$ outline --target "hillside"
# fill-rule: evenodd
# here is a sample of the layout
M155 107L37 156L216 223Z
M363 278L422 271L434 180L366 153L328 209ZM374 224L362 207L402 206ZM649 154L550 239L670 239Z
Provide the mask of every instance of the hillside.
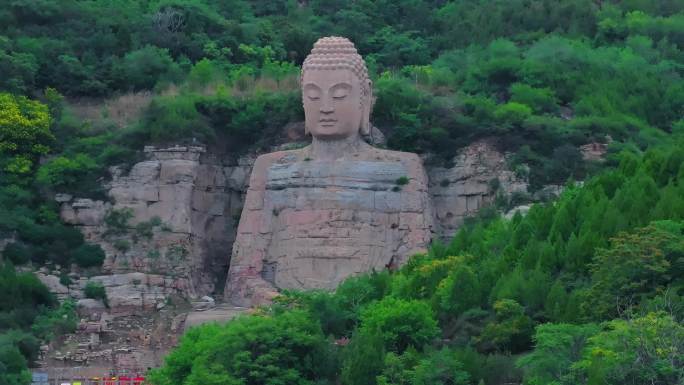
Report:
M67 288L73 279L100 275L108 246L85 238L79 229L62 221L56 193L107 202L112 165L125 172L145 158L144 146L198 145L225 163L236 164L241 156L263 153L288 141L285 128L303 121L298 68L319 36L336 35L350 37L367 62L376 98L371 121L387 139L386 148L419 153L435 168L453 169L455 157L474 143L491 142L505 156L505 168L529 183L528 193L498 196L492 206L464 224L447 244L435 243L427 255L418 255L398 272L381 272L347 281L335 292L286 293L275 306L222 327L210 326L192 330L153 378L156 384L232 383L469 384L681 383L683 374L682 281L684 198L684 4L676 0L591 1L585 0L334 1L12 0L0 10L0 240L2 252L0 288L0 384L26 384L27 368L39 358L40 345L76 328L73 302L59 302L30 272L46 266L62 271L59 282ZM537 192L550 185L567 185L559 199L532 206L528 213L503 220L497 212L542 200ZM607 150L596 158L582 153L585 145ZM126 219L109 217L114 228Z

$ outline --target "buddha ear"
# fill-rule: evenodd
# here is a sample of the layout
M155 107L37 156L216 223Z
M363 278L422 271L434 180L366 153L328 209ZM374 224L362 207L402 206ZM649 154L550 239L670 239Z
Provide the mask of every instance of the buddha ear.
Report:
M372 110L373 102L373 94L372 81L369 79L367 79L367 83L364 88L365 88L366 94L365 101L362 106L362 115L360 127L360 131L361 135L366 136L370 135L371 131L370 119L370 115Z

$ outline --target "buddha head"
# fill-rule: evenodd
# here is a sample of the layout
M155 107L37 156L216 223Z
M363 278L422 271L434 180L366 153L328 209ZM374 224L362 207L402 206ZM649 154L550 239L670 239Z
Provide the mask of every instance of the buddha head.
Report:
M305 130L317 139L324 140L344 139L349 137L369 134L370 128L369 120L372 100L372 86L364 60L357 52L352 42L343 37L323 37L316 42L312 50L303 63L301 77L303 103L305 114Z

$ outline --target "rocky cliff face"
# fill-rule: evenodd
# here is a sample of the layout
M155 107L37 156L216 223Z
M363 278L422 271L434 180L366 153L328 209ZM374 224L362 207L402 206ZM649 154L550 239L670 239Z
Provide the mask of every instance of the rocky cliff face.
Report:
M112 168L112 180L106 185L109 201L97 201L62 195L56 197L61 204L61 215L64 221L78 227L90 241L100 244L105 251L106 257L101 274L88 278L77 272L69 273L72 283L67 287L62 284L59 277L70 272L65 266L59 271L40 270L36 275L60 298L76 298L82 319L78 332L43 349L41 365L57 370L76 365L86 367L96 376L113 368L143 368L160 364L165 351L174 345L185 327L209 321L226 321L245 309L216 307L213 299L201 296L222 290L226 275L255 156L226 164L197 147L176 147L160 149L147 147L147 160L135 164L127 174L120 168ZM465 148L452 160L452 167L426 166L429 204L434 209L433 236L450 237L467 216L473 215L499 193L509 194L526 190L526 184L506 168L505 157L487 142L479 142ZM387 177L387 184L381 193L369 190L375 197L364 215L386 217L379 222L397 237L406 232L401 213L385 214L410 185L395 190L394 181L407 172L400 171ZM300 229L296 222L310 214L296 216L297 201L292 212L270 206L271 213L276 209L284 235ZM100 283L107 293L109 309L100 301L84 298L85 285L91 280ZM340 217L338 232L357 231L354 217ZM311 209L332 203L313 197ZM316 228L306 228L307 234L322 240ZM352 204L364 207L372 200L362 200ZM286 178L281 181L286 184L296 182ZM354 169L350 167L341 172L353 173ZM270 270L265 270L265 279L269 279Z
M106 253L103 272L109 274L121 274L140 272L162 277L161 281L152 281L151 285L167 285L169 278L172 286L191 297L201 296L212 292L217 284L221 287L227 271L230 252L242 206L242 197L250 169L249 160L226 166L206 155L201 147L176 147L161 149L149 147L145 149L148 160L135 164L127 175L119 168L111 169L112 179L107 186L110 202L76 199L63 195L56 197L61 203L61 216L64 221L79 227L89 241L100 244ZM107 287L108 294L116 295L117 290L114 285Z
M202 147L176 147L160 149L149 147L145 149L148 159L134 165L128 174L117 168L112 169L112 181L106 186L111 202L96 201L61 195L56 198L61 204L61 215L64 221L79 227L89 241L100 244L106 252L103 274L114 275L141 272L156 278L146 280L168 295L169 289L193 299L221 290L228 270L228 265L254 157L248 157L226 165L222 161L205 153ZM427 166L429 194L434 212L434 236L449 238L462 223L465 217L475 214L479 209L493 200L497 193L509 194L526 191L527 184L506 167L505 157L489 142L477 142L465 148L453 159L451 167ZM115 303L131 303L128 299L143 296L135 285L120 289L113 284L105 287Z
M522 193L527 192L527 182L508 169L505 156L490 143L486 141L482 141L471 144L460 151L458 155L453 158L451 167L443 167L439 166L427 167L430 194L435 213L435 219L438 235L444 239L449 239L463 223L464 219L477 213L479 209L493 201L497 194L510 195L517 192Z

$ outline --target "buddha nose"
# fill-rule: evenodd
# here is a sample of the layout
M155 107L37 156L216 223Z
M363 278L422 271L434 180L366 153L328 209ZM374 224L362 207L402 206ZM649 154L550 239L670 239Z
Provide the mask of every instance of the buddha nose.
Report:
M322 98L324 99L322 103L320 108L320 112L323 113L328 114L334 112L334 109L333 104L331 98Z

